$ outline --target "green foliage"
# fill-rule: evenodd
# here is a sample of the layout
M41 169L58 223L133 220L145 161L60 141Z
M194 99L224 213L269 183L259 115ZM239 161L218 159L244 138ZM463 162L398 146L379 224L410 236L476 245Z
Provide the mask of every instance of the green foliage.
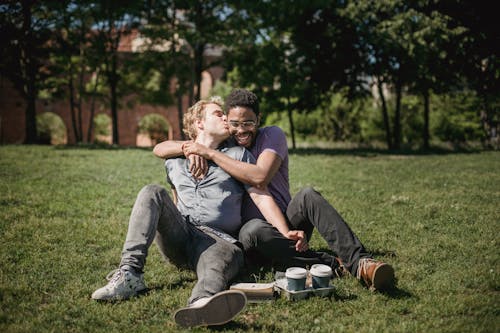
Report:
M435 122L435 126L434 131L437 137L443 141L447 141L457 143L464 143L467 141L476 141L484 137L484 133L478 120L478 111L480 107L478 98L472 92L459 93L443 95L435 98L435 104L436 114L434 118Z
M225 332L496 332L498 319L498 295L500 276L498 245L498 209L500 181L500 157L498 152L454 153L419 155L381 154L375 151L355 151L301 150L290 155L290 177L292 194L305 186L313 186L339 211L370 252L395 267L398 284L396 289L386 294L369 292L351 276L331 281L337 287L333 298L316 298L295 302L280 300L250 305L230 323L215 330ZM145 278L149 291L142 297L110 304L94 302L89 298L92 292L106 283L105 276L118 265L131 209L136 196L143 185L151 183L166 185L163 162L146 149L90 149L93 147L0 146L0 217L1 221L0 274L0 331L5 332L126 332L190 332L176 326L172 319L174 311L185 305L196 279L194 274L165 263L155 245L151 247L145 269ZM310 243L314 249L326 249L326 244L315 232ZM272 272L262 271L263 282L272 280ZM195 332L213 332L214 328L196 328Z
M104 114L101 113L94 117L94 132L96 136L109 136L111 133L111 119L108 115Z
M212 95L210 96L219 96L225 100L225 98L229 95L233 88L231 85L223 81L219 80L215 84L211 90L210 94Z
M231 87L246 87L254 90L269 113L292 109L298 122L295 126L300 137L316 136L332 140L364 141L385 136L381 111L373 112L369 101L357 99L366 95L372 77L407 96L399 108L389 104L390 126L395 144L421 145L427 125L421 118L421 97L430 92L440 95L473 89L482 105L475 104L476 119L471 118L472 110L449 121L431 114L431 133L439 128L439 138L466 140L478 137L473 123L483 123L483 138L493 140L499 129L498 117L500 70L496 47L498 39L494 13L486 3L460 1L353 0L349 1L229 1L225 0L155 1L71 1L11 2L1 6L0 27L0 73L14 84L27 100L27 133L34 132L35 109L33 101L36 97L69 99L70 85L77 114L73 131L79 142L83 140L80 105L86 105L98 95L99 103L112 109L113 140L118 143L117 113L121 107L132 107L139 102L163 105L180 105L179 100L186 95L191 104L196 97L202 72L213 66L223 66L226 83L216 82L214 93L226 96ZM137 37L131 44L133 52L122 52L128 37ZM334 93L346 93L343 101L332 101ZM93 82L98 71L100 79L95 92ZM120 99L131 94L126 106ZM212 55L223 52L221 58ZM33 141L30 133L27 141Z
M50 112L46 112L37 116L37 133L40 143L47 144L65 144L67 141L67 134L66 127L63 121L59 116L54 113Z
M154 144L164 141L168 139L168 133L169 127L167 122L164 117L158 114L149 114L144 116L139 123L139 133L147 134Z

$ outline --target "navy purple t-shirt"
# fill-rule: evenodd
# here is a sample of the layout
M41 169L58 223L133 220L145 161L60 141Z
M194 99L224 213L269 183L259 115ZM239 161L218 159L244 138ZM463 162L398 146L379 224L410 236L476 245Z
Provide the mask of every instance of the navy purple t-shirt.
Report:
M288 166L288 147L285 134L279 127L275 126L264 127L259 129L254 146L249 150L257 160L259 155L265 151L269 151L275 153L281 158L282 162L280 167L268 185L269 191L284 214L291 199L289 187ZM247 221L253 218L259 218L264 219L262 215L249 196L245 194L242 207L242 220Z

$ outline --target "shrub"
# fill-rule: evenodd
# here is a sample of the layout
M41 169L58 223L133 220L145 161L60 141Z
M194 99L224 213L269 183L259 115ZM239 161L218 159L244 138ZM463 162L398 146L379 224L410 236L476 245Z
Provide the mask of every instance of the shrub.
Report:
M41 114L36 117L37 123L37 134L39 142L43 144L65 144L67 140L66 126L62 120L57 114L50 112L46 112Z

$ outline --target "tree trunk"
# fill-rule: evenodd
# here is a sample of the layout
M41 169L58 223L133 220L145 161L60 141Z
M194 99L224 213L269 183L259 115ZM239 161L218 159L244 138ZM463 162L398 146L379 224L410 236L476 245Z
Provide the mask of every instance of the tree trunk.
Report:
M290 96L287 96L287 110L290 127L290 131L292 139L292 148L295 149L296 149L295 133L294 126L293 118L293 114L290 101Z
M388 111L382 84L384 82L379 78L377 78L377 86L382 106L382 112L384 127L386 134L386 142L388 150L393 148L392 141L392 137L389 119Z
M26 114L26 135L25 144L33 144L38 142L37 132L36 115L36 93L34 87L28 89L27 103ZM34 85L34 83L27 83L28 86Z
M78 128L76 119L75 110L74 91L72 66L70 66L69 73L69 78L68 85L69 93L70 111L71 119L75 141L75 142L79 142L79 138L80 136L78 132Z
M80 67L78 85L78 98L76 103L78 114L78 122L79 142L83 142L84 135L83 131L82 106L82 102L85 92L85 85L84 81L85 69L85 61L83 60L85 56L82 48L80 45Z
M35 82L36 78L35 72L33 55L31 51L31 28L32 14L31 9L32 3L23 3L22 7L23 17L23 34L25 38L22 42L21 57L20 61L22 72L22 79L24 82L24 93L27 104L25 114L25 143L30 144L37 143L38 141L37 135L36 112L36 99L37 95Z
M423 140L423 148L427 150L430 148L430 143L429 145L430 137L429 123L430 109L430 99L429 92L426 88L423 93L424 103L424 119Z
M110 83L111 107L112 129L112 141L114 145L119 145L118 123L117 104L117 85L118 81L117 74L117 56L116 51L114 51L111 58L111 64Z
M205 47L203 43L201 43L195 46L195 74L194 72L195 79L195 84L197 88L195 97L195 101L199 101L201 97L201 83L202 79L203 63L203 57L204 47Z
M402 84L400 79L399 77L396 81L395 90L396 88L396 104L394 120L394 133L393 148L397 150L401 149L401 110L402 88Z
M87 135L87 142L91 143L94 121L95 107L95 103L97 90L99 77L99 68L97 68L96 73L95 81L91 97L90 112L89 119L89 123Z
M488 94L483 90L479 92L483 109L480 116L481 118L481 123L485 138L486 142L482 143L487 147L498 149L499 144L498 137L498 121L495 121L494 111L490 106L488 98Z
M181 141L185 139L185 137L183 129L183 111L182 94L180 90L177 90L176 96L177 98L177 103L178 117L178 121L180 132Z

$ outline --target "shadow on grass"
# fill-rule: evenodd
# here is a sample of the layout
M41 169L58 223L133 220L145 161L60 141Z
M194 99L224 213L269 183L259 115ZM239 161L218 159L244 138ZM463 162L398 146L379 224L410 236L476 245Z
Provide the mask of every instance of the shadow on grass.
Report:
M364 157L375 157L381 155L417 156L439 155L462 154L471 154L478 153L482 151L486 151L485 149L469 148L436 148L426 149L428 150L418 149L406 149L394 150L374 148L303 148L289 149L290 154L302 156L315 155L344 155Z
M413 298L414 296L412 293L406 290L398 288L397 285L389 289L381 291L378 291L378 292L387 296L394 299L402 299Z
M206 328L212 331L250 331L248 330L259 332L265 330L272 332L277 332L275 325L265 325L265 327L256 323L241 323L232 321L226 324L215 326L210 326ZM241 317L245 315L240 314Z
M478 153L482 151L487 151L488 149L475 148L471 147L462 147L433 147L429 149L414 149L404 148L406 149L393 150L377 148L320 148L311 147L303 148L289 148L289 153L297 155L349 155L363 157L375 157L379 155L389 155L414 156L460 154L469 154ZM152 151L153 147L146 147L126 146L103 144L69 144L67 145L60 145L54 146L54 149L67 150L81 149L84 150L135 150Z
M392 250L380 249L375 249L368 252L371 253L373 257L377 258L378 257L386 257L393 258L397 257L397 255L396 251Z
M135 150L152 151L153 147L148 147L126 146L115 145L103 144L69 144L67 145L58 145L54 146L54 149L59 150L79 150L77 149L84 150Z

